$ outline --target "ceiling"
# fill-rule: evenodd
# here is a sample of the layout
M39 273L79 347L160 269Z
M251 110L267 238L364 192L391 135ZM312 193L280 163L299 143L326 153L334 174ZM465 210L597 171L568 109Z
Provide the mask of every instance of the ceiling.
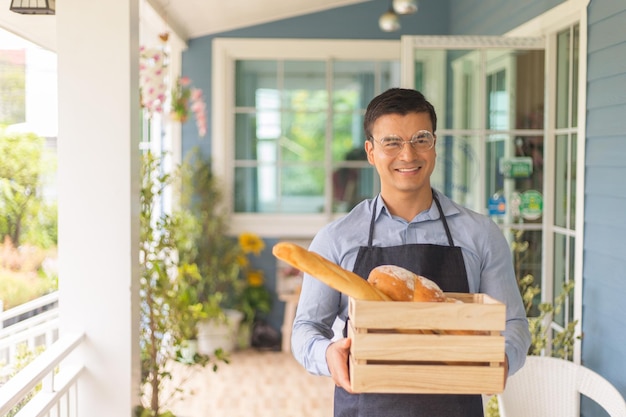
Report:
M177 33L184 39L188 39L273 21L307 14L372 0L146 0ZM55 16L38 16L20 15L9 10L11 0L0 0L0 26L30 41L48 49L56 50L56 21ZM63 6L63 0L59 0L57 9Z

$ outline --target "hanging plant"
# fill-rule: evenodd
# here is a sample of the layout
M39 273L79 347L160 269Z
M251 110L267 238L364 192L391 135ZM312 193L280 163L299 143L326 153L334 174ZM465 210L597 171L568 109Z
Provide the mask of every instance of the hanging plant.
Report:
M204 100L203 93L201 89L191 87L191 81L189 77L182 76L178 78L171 92L171 109L170 116L172 120L182 123L187 121L191 113L193 113L198 131L198 135L203 138L206 134L207 125L206 116L206 105Z
M174 82L168 77L167 62L168 57L165 46L168 39L167 33L158 35L162 45L155 47L140 46L140 94L141 106L146 109L148 118L155 114L161 114L165 112L168 103L170 120L182 123L187 122L191 113L194 116L199 137L205 137L207 130L206 104L201 89L192 87L191 78L184 76L178 77ZM167 94L168 88L170 91L169 104Z

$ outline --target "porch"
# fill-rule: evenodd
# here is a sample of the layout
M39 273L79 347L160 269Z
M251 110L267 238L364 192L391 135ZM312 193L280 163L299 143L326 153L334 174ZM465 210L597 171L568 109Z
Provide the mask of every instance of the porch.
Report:
M232 351L229 364L220 363L216 372L209 366L203 367L199 365L188 366L180 363L173 363L171 370L173 378L164 390L165 397L179 389L182 393L173 395L165 407L180 417L198 417L208 415L230 417L324 417L332 415L333 399L333 382L328 378L312 376L300 366L289 352L264 351L253 349ZM49 306L44 312L0 330L0 352L4 361L3 372L6 383L0 387L0 415L5 415L24 399L28 399L36 386L41 383L41 389L19 412L18 416L76 416L80 407L76 393L80 388L81 380L90 377L80 358L82 349L86 343L84 336L77 334L58 337L58 293L54 293L0 314L0 322L6 322L20 315ZM45 351L20 371L15 355L21 345L32 351L45 346Z

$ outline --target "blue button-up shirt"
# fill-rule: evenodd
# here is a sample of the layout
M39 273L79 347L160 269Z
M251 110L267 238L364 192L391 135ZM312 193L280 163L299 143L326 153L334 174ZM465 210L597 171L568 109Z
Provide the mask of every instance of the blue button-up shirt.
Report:
M484 293L506 305L505 352L509 362L509 376L523 365L530 343L528 323L514 271L509 245L498 226L489 218L461 206L437 192L445 216L455 245L461 247L471 293ZM347 318L347 298L315 278L305 274L292 333L292 351L296 359L312 374L330 376L325 357L326 349ZM348 270L353 271L357 255L360 246L367 246L374 203L373 199L361 202L348 215L325 226L314 238L309 249ZM372 245L383 247L408 244L426 244L449 245L443 224L435 203L427 210L420 213L410 222L389 213L380 195L376 204L375 222Z

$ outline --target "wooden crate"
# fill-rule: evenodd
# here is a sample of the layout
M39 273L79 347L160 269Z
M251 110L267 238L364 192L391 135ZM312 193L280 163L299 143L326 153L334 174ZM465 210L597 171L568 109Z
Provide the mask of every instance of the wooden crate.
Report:
M464 302L460 303L366 301L350 298L348 335L352 340L350 359L350 374L353 392L368 393L403 393L494 394L504 391L504 338L500 332L505 329L506 306L485 294L446 293L447 297L453 297Z

